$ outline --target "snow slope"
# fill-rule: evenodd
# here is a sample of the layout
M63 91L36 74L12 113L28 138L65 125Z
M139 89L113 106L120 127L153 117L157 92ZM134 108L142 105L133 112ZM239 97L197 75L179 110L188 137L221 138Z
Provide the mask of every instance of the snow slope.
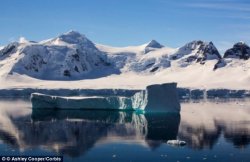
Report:
M83 35L75 31L71 31L54 38L39 42L33 42L22 39L22 41L9 44L0 51L0 89L25 88L58 89L115 89L145 89L146 86L153 84L159 84L169 82L177 82L179 87L184 87L196 89L216 89L220 88L231 89L243 89L250 90L250 63L248 59L249 51L247 45L241 42L236 44L232 49L229 49L230 53L222 57L212 42L206 42L199 40L190 42L183 46L178 48L172 48L164 46L154 40L142 45L137 46L119 47L113 47L99 44L95 44ZM241 57L239 52L244 53ZM235 54L236 57L230 57Z
M8 75L13 73L24 74L36 78L47 80L69 80L85 78L92 78L99 77L103 75L108 75L108 73L115 73L115 69L110 64L107 60L106 55L101 52L96 48L94 44L83 35L79 33L74 31L70 31L55 38L50 40L37 43L25 41L26 42L13 43L7 46L2 50L0 51L0 55L2 55L2 59L1 64L3 67L1 71L5 71Z

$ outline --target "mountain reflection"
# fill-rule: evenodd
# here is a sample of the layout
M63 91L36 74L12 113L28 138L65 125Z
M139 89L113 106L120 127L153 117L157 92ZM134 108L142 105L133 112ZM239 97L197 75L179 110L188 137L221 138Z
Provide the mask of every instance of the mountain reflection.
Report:
M7 102L0 101L0 141L5 144L15 149L23 150L28 149L41 148L46 150L55 152L73 157L77 157L84 154L92 148L105 143L120 142L124 142L127 144L140 144L153 150L166 143L167 140L178 139L186 141L188 148L197 149L202 149L207 148L212 150L222 137L226 143L231 143L237 148L244 148L250 144L250 108L249 103L244 101L240 104L236 102L216 103L211 102L199 103L182 103L182 109L181 114L159 113L149 113L114 111L81 111L77 110L71 111L64 110L52 111L47 110L39 111L33 111L27 108L29 104L22 102Z
M153 149L170 139L176 139L178 133L178 129L180 121L180 114L158 113L145 114L129 111L131 112L113 111L81 111L77 110L71 111L64 110L52 111L47 110L39 111L32 111L31 117L30 115L22 116L14 118L10 117L8 118L11 122L13 127L15 128L15 132L10 132L6 126L3 132L5 133L0 133L0 138L7 144L20 149L35 148L40 147L57 152L60 154L66 154L73 157L81 155L99 143L109 142L114 140L139 141L143 144Z
M221 136L228 142L232 143L237 148L243 148L250 144L250 107L247 105L250 105L248 101L240 101L242 102L234 101L228 101L226 102L215 102L193 103L182 103L181 121L178 134L178 138L186 141L189 147L196 149L202 149L207 148L212 149L218 141Z

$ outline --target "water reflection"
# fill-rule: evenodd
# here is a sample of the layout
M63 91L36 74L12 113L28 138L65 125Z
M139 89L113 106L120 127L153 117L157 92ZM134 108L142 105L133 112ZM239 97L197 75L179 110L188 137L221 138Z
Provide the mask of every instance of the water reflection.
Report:
M246 148L250 142L250 107L248 102L243 102L239 103L235 102L217 103L213 102L197 103L182 103L182 109L181 114L159 113L150 113L111 111L69 111L65 110L57 111L31 111L29 102L17 101L0 101L0 141L14 149L23 150L38 148L73 157L77 157L83 155L91 149L106 143L111 143L114 141L124 142L131 145L138 144L157 151L160 146L165 145L167 140L178 139L183 140L187 142L187 148L202 150L206 148L213 150L222 137L228 143L236 148Z
M183 108L181 114L182 120L179 129L178 137L183 140L187 141L189 147L196 149L202 149L207 148L212 149L218 141L221 136L228 142L232 143L235 147L239 148L243 148L250 144L250 111L249 102L245 101L244 102L232 101L234 102L229 101L227 102L215 102L193 103L186 103L182 104Z
M146 112L145 117L147 121L147 127L148 131L146 135L146 141L150 148L154 150L159 147L162 143L163 142L167 142L167 140L169 140L176 139L178 132L179 125L180 121L180 114L172 113L164 113L160 112L162 113L147 113Z
M141 141L141 143L153 149L157 148L163 143L171 139L176 139L178 133L178 129L180 121L180 114L158 113L145 114L129 111L131 112L111 111L80 111L74 110L73 112L68 110L49 111L49 110L42 111L36 110L38 111L33 111L31 115L29 114L22 116L15 117L7 116L11 127L7 126L7 125L1 128L0 138L7 144L15 148L22 149L41 147L45 149L54 151L62 154L66 154L73 157L81 155L90 149L95 145L113 140ZM10 131L8 128L14 128L15 132Z

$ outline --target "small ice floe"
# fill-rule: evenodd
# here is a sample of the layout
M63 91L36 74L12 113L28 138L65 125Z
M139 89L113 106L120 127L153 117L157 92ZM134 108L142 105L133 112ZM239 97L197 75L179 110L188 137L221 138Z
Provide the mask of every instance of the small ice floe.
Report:
M185 146L186 144L186 142L185 141L177 140L168 140L167 143L168 145L175 146Z

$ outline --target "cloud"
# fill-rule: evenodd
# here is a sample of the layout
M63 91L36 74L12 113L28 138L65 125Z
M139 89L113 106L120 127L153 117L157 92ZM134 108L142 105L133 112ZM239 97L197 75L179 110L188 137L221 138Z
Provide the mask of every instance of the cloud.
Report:
M221 16L227 18L240 19L246 19L246 20L250 19L250 16L246 15L224 15L226 16Z
M206 2L192 3L186 4L186 6L194 8L206 9L219 10L227 10L231 11L250 12L250 4L243 3L237 2L224 2L220 1L218 2Z

